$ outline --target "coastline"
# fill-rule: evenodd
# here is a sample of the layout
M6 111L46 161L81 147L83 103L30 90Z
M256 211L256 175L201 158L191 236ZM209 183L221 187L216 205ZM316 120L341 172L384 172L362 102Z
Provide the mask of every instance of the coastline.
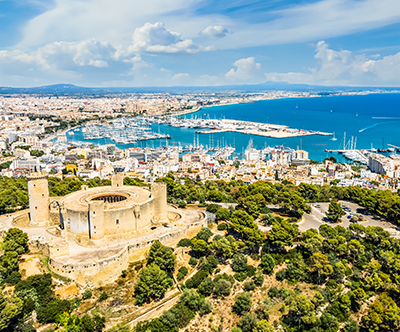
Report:
M381 94L400 94L400 89L399 91L395 90L396 91L368 91L349 93L350 92L343 93L339 93L327 95L309 95L305 96L303 95L299 95L279 97L275 97L269 96L265 98L255 99L257 100L251 100L244 102L236 101L238 102L231 102L223 104L207 105L203 105L196 109L192 109L186 110L172 114L167 115L170 116L180 116L184 115L198 112L204 108L210 108L214 107L234 105L243 104L250 104L255 103L261 101L272 100L304 98L322 98L327 97L350 96L362 96L376 94L380 95ZM158 116L164 116L164 114L155 114Z

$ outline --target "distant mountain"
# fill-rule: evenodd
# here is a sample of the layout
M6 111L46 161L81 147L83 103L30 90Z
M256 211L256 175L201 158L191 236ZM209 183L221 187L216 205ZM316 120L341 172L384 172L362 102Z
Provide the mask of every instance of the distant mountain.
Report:
M4 87L0 87L0 95L17 95L26 94L52 96L101 96L113 94L151 93L173 93L218 92L226 92L230 91L243 92L256 92L280 90L289 91L327 92L346 91L387 90L397 89L395 88L359 87L329 86L331 87L301 84L291 84L283 82L268 82L257 84L234 85L216 86L183 86L161 87L100 87L96 88L90 87L82 87L70 84L59 84L36 87L22 88Z

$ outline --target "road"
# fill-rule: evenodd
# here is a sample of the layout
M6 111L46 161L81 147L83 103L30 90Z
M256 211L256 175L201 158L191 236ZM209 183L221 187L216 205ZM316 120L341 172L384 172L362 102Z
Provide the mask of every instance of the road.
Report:
M340 223L335 224L329 221L326 222L322 220L326 215L329 205L329 203L314 203L310 204L312 209L311 215L307 216L312 216L317 219L320 224L326 224L334 226L339 224L344 227L349 227L350 223L350 219L348 217L350 212L354 212L363 216L364 221L358 223L366 227L369 226L376 226L381 227L389 232L392 236L399 237L400 233L398 227L388 222L384 219L371 213L367 210L359 205L358 204L345 201L338 201L343 206L348 207L350 210L341 218ZM309 218L306 219L310 221L303 227L312 227L313 223Z
M340 225L344 227L349 227L350 223L350 219L348 217L348 213L341 218L341 222L336 224L329 221L327 221L326 214L329 206L329 202L325 203L311 203L311 214L304 214L302 220L298 223L300 232L304 232L309 229L318 229L322 224L326 224L332 226ZM357 204L345 201L339 201L343 206L347 206L351 210L348 212L355 212L363 216L364 221L358 223L364 226L376 226L381 227L390 233L392 236L400 238L400 228L388 222L384 219L371 213ZM259 225L259 229L264 232L270 231L271 226L263 226ZM275 205L267 205L271 209L279 209L279 206Z

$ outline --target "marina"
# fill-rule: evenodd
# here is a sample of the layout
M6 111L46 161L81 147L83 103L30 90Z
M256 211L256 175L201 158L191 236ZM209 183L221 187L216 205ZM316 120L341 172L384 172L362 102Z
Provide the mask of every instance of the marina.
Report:
M82 128L83 136L85 140L96 140L106 138L108 138L117 143L128 144L134 144L138 141L154 140L159 139L171 139L170 135L161 134L152 131L151 124L149 121L143 118L138 119L122 118L108 125L97 123L91 123ZM69 131L68 134L73 135L74 131Z

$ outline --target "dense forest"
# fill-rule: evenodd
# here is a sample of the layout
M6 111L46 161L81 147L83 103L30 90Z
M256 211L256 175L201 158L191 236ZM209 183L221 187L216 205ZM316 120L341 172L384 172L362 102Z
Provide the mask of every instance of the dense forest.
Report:
M13 286L12 295L6 296L0 291L0 331L11 331L32 332L36 331L31 318L32 313L35 312L37 321L41 324L52 323L56 323L61 326L72 318L75 323L79 323L81 329L77 330L70 329L69 331L95 332L103 329L105 320L102 316L95 314L93 315L87 314L80 318L69 316L73 309L78 307L82 299L78 298L71 301L63 300L56 296L53 288L54 286L51 274L40 274L30 276L24 280L21 280L21 274L19 270L19 262L22 255L29 252L28 245L28 235L15 227L5 233L1 244L3 253L0 259L0 285L3 291L5 286Z
M332 227L325 224L318 229L311 229L299 236L298 226L281 220L274 221L271 232L258 236L248 236L248 231L258 229L246 211L236 211L219 225L226 224L224 236L216 234L209 229L202 229L194 238L181 240L178 246L192 248L189 263L199 271L180 285L184 290L178 304L163 313L159 318L140 323L132 330L136 332L177 331L225 331L228 322L232 332L286 331L335 332L340 330L346 332L394 331L400 330L400 242L381 228L353 224L347 229L341 226ZM147 266L140 272L135 289L137 304L161 299L166 291L172 284L169 273L174 270L176 263L172 250L156 242L150 250ZM222 306L226 302L231 304L228 311L215 326L211 315L216 309L212 303L217 303ZM181 267L176 274L180 281L187 273L187 268ZM130 330L127 325L121 324L112 329L113 332ZM228 265L234 274L220 272ZM260 292L262 300L255 300ZM192 323L197 318L198 326ZM233 297L233 303L228 301Z
M332 200L345 200L357 203L371 212L383 217L396 224L400 224L400 199L399 192L395 193L388 190L378 190L356 187L339 187L326 185L322 186L303 183L297 186L286 180L275 184L265 181L260 181L246 186L241 180L233 180L229 182L222 181L194 181L188 178L182 179L175 179L171 173L168 176L157 180L167 183L168 201L175 204L184 203L225 202L236 203L254 218L269 211L265 207L270 204L280 205L286 212L297 219L305 212L310 212L310 208L306 203L315 202L328 202Z
M333 211L339 199L356 202L370 211L397 224L400 218L400 198L398 193L365 189L354 187L344 188L303 184L296 186L286 181L274 184L262 181L249 185L233 180L229 182L217 181L203 183L187 179L175 179L170 175L158 180L167 183L168 201L182 206L195 202L215 214L218 226L202 229L195 237L182 239L177 246L189 249L189 255L184 263L175 256L174 250L156 241L149 250L145 264L134 271L123 271L119 283L128 274L133 276L134 284L131 296L123 301L133 301L138 308L161 300L174 285L173 276L177 279L183 292L176 304L157 318L138 323L133 329L123 322L111 328L111 332L205 331L260 332L264 331L305 332L342 332L400 331L400 241L381 228L354 223L348 228L323 224L318 228L301 233L295 221L304 213L310 212L307 203L331 201ZM0 295L0 331L34 331L30 317L34 310L39 324L54 323L55 330L79 332L102 331L107 321L102 314L77 311L81 302L93 296L90 289L70 301L60 299L54 295L54 283L50 274L33 275L22 281L19 269L19 258L28 252L27 235L18 229L10 229L3 238L0 265L1 286L14 286L12 295ZM7 208L27 205L26 179L0 178L10 189L3 189L0 202ZM49 178L49 189L52 196L64 195L80 189L80 185L98 186L111 184L108 180L93 179L87 182L78 178ZM286 217L279 217L267 207L271 204L278 204ZM124 183L128 185L146 185L135 179L125 178ZM106 301L114 292L102 292L97 301ZM269 232L262 232L256 220L271 226ZM238 203L228 208L221 208L216 202ZM14 197L15 201L5 201L6 196ZM225 309L220 317L219 306Z

